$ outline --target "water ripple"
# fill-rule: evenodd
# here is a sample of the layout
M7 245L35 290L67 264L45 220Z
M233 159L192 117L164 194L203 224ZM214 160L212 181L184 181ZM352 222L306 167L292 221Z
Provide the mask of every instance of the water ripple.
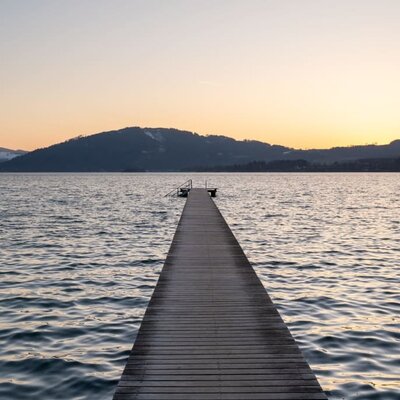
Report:
M39 399L111 399L169 248L184 202L162 198L164 192L191 177L179 174L0 174L0 347L0 398L6 400ZM400 399L400 291L399 255L400 233L400 180L398 174L235 174L192 174L196 184L202 186L205 179L219 188L218 204L321 383L331 399L364 400L368 399L395 400Z

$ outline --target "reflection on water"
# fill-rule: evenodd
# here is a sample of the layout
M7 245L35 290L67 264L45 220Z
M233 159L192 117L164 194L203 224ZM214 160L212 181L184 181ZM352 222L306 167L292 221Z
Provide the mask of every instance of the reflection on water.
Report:
M110 399L125 362L162 265L185 200L163 198L164 193L191 176L199 187L206 180L220 188L217 203L298 342L330 399L400 399L399 269L400 233L400 174L214 174L189 176L182 174L0 174L0 181L0 372L0 398L5 400L32 399Z

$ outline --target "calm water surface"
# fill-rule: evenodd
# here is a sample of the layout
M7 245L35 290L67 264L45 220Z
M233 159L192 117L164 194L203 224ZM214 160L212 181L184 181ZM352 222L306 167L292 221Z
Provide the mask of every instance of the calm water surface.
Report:
M0 174L0 400L111 399L163 263L184 204L182 199L162 198L169 189L191 177L199 187L206 180L220 188L216 202L283 316L330 399L373 399L400 400L400 264L400 174L207 174L68 174Z

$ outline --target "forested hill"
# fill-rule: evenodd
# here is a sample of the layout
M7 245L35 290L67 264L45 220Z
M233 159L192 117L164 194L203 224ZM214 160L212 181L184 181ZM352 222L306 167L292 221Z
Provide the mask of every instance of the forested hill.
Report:
M363 159L322 164L314 162L309 162L305 160L280 160L267 162L261 161L255 161L248 163L222 166L191 168L184 170L187 172L400 172L400 157L396 158L383 158Z
M106 132L80 137L58 144L31 152L0 164L0 171L47 172L155 171L177 171L194 167L208 167L222 165L244 164L257 160L267 162L278 160L305 160L311 162L327 163L338 162L367 158L395 158L400 156L400 139L387 145L372 145L336 148L325 150L297 150L282 146L249 140L239 141L223 136L202 136L195 133L173 129L132 127L114 131Z
M131 171L139 170L160 171L174 171L194 165L203 165L228 164L238 162L247 162L255 159L280 159L288 149L282 146L276 146L254 141L238 141L224 136L201 136L194 133L172 129L155 129L134 127L77 138L42 149L36 150L16 159L1 165L0 170L7 171Z

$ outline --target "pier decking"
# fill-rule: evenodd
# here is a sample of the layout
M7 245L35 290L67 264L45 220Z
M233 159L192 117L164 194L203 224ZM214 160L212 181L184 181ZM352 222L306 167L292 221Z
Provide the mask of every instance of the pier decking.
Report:
M318 382L272 302L221 214L206 190L192 188L190 192L163 269L145 314L133 348L115 393L114 400L220 400L294 399L298 400L327 399Z

